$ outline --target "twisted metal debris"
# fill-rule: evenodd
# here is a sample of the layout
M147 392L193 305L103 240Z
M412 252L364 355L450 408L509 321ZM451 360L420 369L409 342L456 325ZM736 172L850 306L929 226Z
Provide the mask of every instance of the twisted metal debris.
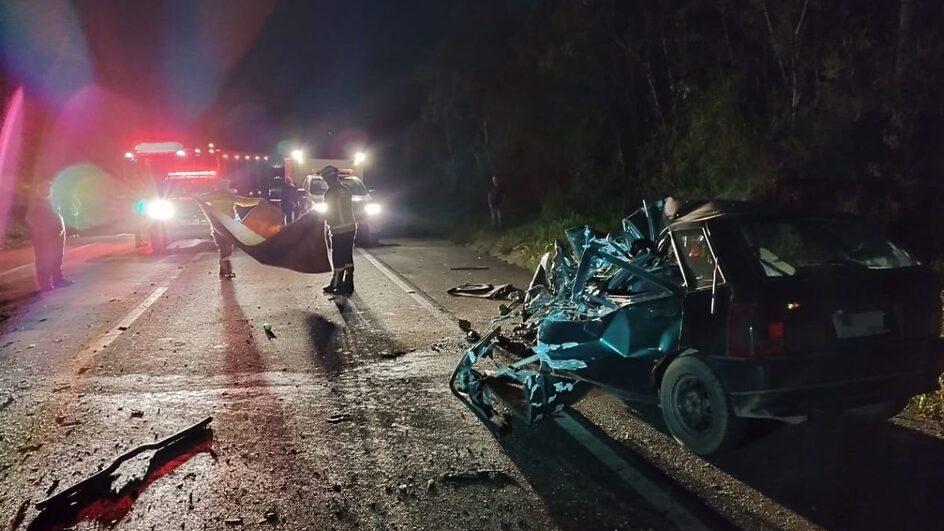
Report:
M607 234L598 234L586 226L565 231L566 243L558 241L553 251L544 255L524 296L508 306L502 305L501 314L493 320L498 326L464 353L450 381L450 389L496 436L507 432L512 414L529 426L578 401L589 383L620 393L636 375L640 363L653 366L677 348L681 329L682 288L680 279L672 274L672 269L656 252L655 239L666 223L662 215L663 201L647 204L623 220L621 226ZM501 329L515 321L507 335Z

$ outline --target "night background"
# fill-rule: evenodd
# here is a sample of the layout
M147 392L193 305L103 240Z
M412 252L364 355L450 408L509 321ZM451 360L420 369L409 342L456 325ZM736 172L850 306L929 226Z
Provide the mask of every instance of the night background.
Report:
M908 235L927 222L926 200L940 198L944 49L940 3L918 0L876 2L744 1L700 2L528 1L465 2L316 2L180 3L74 2L8 3L3 10L3 95L8 107L19 87L25 96L5 139L3 170L6 193L36 178L50 178L74 164L92 164L110 180L123 180L114 158L137 135L160 132L196 143L212 141L238 149L271 152L299 144L324 159L367 146L372 152L371 184L411 205L411 221L434 229L482 212L490 174L500 174L510 196L509 214L516 225L542 215L541 225L575 216L608 225L645 196L758 198L872 213ZM938 253L939 242L909 241L926 253Z
M935 529L944 517L944 407L941 287L944 271L944 3L939 0L0 0L0 524L13 529L615 529ZM134 457L138 474L112 476L107 467L117 455L187 435ZM314 173L330 159L341 168L347 191ZM181 142L158 153L136 148L156 140ZM84 497L68 501L70 484Z

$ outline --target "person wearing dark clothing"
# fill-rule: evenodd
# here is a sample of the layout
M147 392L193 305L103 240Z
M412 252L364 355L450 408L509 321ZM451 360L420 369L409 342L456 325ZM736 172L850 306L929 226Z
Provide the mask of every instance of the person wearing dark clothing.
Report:
M492 187L488 194L488 202L491 218L492 228L498 232L502 229L502 208L505 198L505 194L497 176L492 176Z
M280 207L284 216L284 222L286 225L294 221L297 210L297 205L299 198L298 190L295 184L290 178L287 177L282 180L280 195Z
M65 231L64 223L58 209L54 208L51 197L52 183L47 181L40 185L39 192L32 199L28 208L27 219L30 229L30 235L35 257L36 280L40 290L47 291L55 287L72 286L72 282L64 278L61 269L63 258Z
M324 214L329 231L333 274L331 282L322 290L326 293L331 293L343 295L349 295L354 292L353 275L354 271L353 254L354 241L357 227L354 215L351 191L340 182L340 176L337 168L329 165L323 168L320 174L328 186L323 198L328 210Z

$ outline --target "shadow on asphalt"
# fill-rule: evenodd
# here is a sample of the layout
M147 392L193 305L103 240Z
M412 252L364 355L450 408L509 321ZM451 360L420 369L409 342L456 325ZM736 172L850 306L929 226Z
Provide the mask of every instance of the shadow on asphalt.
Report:
M937 527L944 516L944 501L940 496L940 488L944 483L944 440L887 421L877 425L827 425L811 423L782 427L733 451L710 460L717 466L786 507L827 528L866 529L912 529Z
M889 422L871 425L816 422L790 425L774 421L755 421L750 424L747 438L740 447L707 460L733 477L762 493L781 505L826 528L861 529L915 529L928 527L944 518L944 502L939 495L940 486L944 484L944 440ZM632 414L668 436L658 407L631 404Z
M547 510L556 523L563 529L649 528L664 529L673 527L658 510L652 507L627 483L555 422L542 422L528 428L515 420L511 433L498 441L538 495L545 501ZM568 410L570 417L625 460L637 471L670 493L675 500L700 517L711 529L728 529L730 525L660 471L630 451L576 411Z
M341 327L319 314L311 314L306 318L307 332L316 357L316 361L330 377L337 377L342 371L344 366L338 352L338 343Z

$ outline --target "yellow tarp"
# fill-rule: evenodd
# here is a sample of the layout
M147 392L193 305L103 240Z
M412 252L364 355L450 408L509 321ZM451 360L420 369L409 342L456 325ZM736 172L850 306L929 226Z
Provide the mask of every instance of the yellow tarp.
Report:
M214 229L225 236L230 236L238 248L261 263L305 273L323 273L331 271L324 235L324 221L313 212L307 213L289 225L281 226L282 214L280 210L264 202L257 204L245 217L245 224L237 222L232 215L234 204L254 200L237 195L216 193L198 198L198 203Z

